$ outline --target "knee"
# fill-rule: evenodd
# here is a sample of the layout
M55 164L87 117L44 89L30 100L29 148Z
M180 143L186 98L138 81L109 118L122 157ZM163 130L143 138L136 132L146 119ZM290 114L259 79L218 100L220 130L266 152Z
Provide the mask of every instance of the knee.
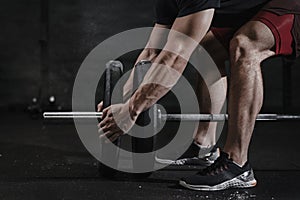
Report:
M252 57L255 53L256 49L254 43L256 41L251 40L247 35L242 34L238 34L237 36L236 34L230 42L230 52L231 60L234 62L236 62L243 58L248 58Z
M260 65L262 61L269 57L274 55L274 52L273 52L268 49L261 49L260 46L259 42L254 38L256 37L250 37L244 34L238 34L231 40L230 45L230 52L231 68L236 71L251 73L249 72L255 72L260 69Z
M247 66L251 67L252 70L254 66L259 67L260 67L260 63L267 58L272 56L276 53L275 52L270 50L268 46L267 48L262 48L263 45L260 44L259 40L256 40L256 34L250 34L250 36L243 34L238 34L234 36L234 37L230 42L230 51L231 67L240 66Z

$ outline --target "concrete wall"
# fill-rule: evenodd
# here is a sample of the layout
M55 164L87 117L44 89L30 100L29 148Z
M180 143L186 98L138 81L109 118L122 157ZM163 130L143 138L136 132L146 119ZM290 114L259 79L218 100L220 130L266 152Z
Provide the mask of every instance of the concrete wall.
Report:
M0 43L0 98L1 96L0 105L3 106L17 104L23 104L35 94L38 92L40 61L40 48L39 44L40 32L40 9L39 0L30 0L26 1L18 0L2 0L0 8L0 22L1 26Z
M111 0L92 0L88 1L82 0L49 0L47 5L47 0L31 0L27 1L19 0L3 0L0 9L0 22L1 26L0 47L0 94L1 98L0 103L1 107L20 105L25 105L31 102L32 97L40 96L46 105L47 96L56 95L58 103L65 107L70 107L72 90L73 83L78 69L83 60L92 49L104 40L113 35L128 29L153 25L152 1L146 1L130 0L123 1Z

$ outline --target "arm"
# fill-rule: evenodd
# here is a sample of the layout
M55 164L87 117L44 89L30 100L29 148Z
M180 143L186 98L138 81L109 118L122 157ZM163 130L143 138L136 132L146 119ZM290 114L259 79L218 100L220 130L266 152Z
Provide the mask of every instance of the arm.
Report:
M203 11L197 13L176 19L171 29L184 34L189 37L182 37L181 35L171 31L169 35L168 40L164 48L156 58L155 57L154 63L151 67L145 78L150 77L151 81L138 89L133 96L129 99L129 109L132 119L135 119L140 113L149 108L169 91L171 89L155 83L160 83L164 81L163 79L175 80L173 84L174 86L178 79L174 79L174 75L173 77L166 73L162 76L155 76L152 74L157 74L161 73L160 69L159 64L170 67L175 70L180 74L182 74L187 64L188 60L195 49L207 32L210 26L214 13L214 9L211 9ZM170 52L170 51L175 52L175 54ZM153 80L154 76L157 79ZM149 76L148 73L152 75L152 76Z
M103 138L107 138L107 140L114 141L121 135L128 132L134 124L139 114L149 108L170 90L184 70L190 57L209 29L214 13L214 9L209 9L176 19L168 36L168 40L162 51L157 55L153 57L153 64L147 73L142 84L132 96L125 104L115 104L103 110L103 118L99 125L99 132L105 132L99 137ZM158 84L167 81L169 85L166 87ZM179 75L174 79L173 71L176 71ZM146 49L151 49L151 43L149 42ZM189 37L184 37L177 32L179 32ZM160 65L169 66L162 69ZM148 55L147 53L143 52L140 57L143 55Z
M153 62L156 58L160 51L159 49L152 48L150 47L155 47L160 45L161 44L165 44L167 40L167 36L164 35L165 31L162 31L162 29L167 29L171 27L167 25L165 25L155 24L149 39L146 46L137 59L135 63L135 66L139 61L144 60L148 60ZM133 70L123 88L123 99L127 99L131 96L132 92L133 82Z

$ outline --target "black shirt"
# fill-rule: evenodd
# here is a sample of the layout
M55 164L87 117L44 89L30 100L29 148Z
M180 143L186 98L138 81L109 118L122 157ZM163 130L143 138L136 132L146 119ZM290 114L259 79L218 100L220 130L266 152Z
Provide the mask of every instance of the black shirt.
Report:
M215 8L216 10L213 22L213 26L222 27L228 27L239 26L247 21L257 13L269 0L155 0L155 14L156 18L155 22L161 24L172 24L177 17L181 17L207 9L211 8Z

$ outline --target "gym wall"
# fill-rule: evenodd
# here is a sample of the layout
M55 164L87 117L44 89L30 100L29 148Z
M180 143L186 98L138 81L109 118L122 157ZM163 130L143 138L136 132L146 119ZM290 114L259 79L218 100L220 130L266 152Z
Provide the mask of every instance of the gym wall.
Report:
M92 49L104 40L113 35L128 29L153 25L153 16L152 1L128 0L124 1L116 0L25 0L2 0L0 8L0 23L1 27L0 42L0 108L23 108L30 104L33 97L39 97L42 104L47 104L47 98L52 95L56 97L57 103L67 110L71 108L72 87L77 71L85 57ZM291 91L290 103L284 106L284 98L283 69L278 61L271 61L263 68L265 79L265 88L266 92L264 110L276 112L295 111L300 110L299 105L300 96L299 91L300 66L293 66L290 73ZM130 68L136 54L124 58L126 69Z

